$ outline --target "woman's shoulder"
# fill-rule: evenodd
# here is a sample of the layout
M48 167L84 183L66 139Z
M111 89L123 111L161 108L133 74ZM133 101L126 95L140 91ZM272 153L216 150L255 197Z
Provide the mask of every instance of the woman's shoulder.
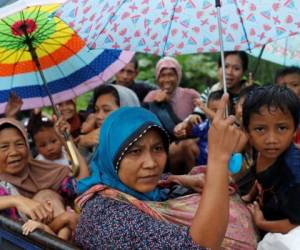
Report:
M151 245L156 249L176 248L187 249L202 249L201 247L193 243L188 231L187 227L181 226L156 219L138 209L134 205L121 201L97 195L85 204L81 212L81 217L76 229L75 240L78 245L96 249L100 247L105 248L129 249L133 248L146 249Z

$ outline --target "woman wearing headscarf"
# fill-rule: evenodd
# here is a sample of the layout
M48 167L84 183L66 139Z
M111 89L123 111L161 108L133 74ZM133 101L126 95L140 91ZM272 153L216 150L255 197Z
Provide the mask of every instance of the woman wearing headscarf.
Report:
M0 121L0 210L5 214L14 219L27 216L35 220L44 221L51 218L52 212L46 204L42 204L31 199L34 194L43 189L51 189L58 192L63 196L67 198L75 198L75 190L76 180L71 175L70 169L60 165L42 161L34 160L31 155L26 133L23 127L15 119L3 118ZM89 176L89 172L85 163L79 156L80 164L78 179Z
M121 107L127 106L132 107L139 107L140 105L137 95L131 90L125 87L118 85L109 84L105 84L98 87L94 93L93 101L93 105L94 113L88 117L86 122L82 124L81 133L78 139L79 146L84 147L93 147L98 144L99 130L103 122L108 115L113 111Z
M177 60L171 57L164 57L157 62L156 69L156 79L161 89L152 91L144 98L144 107L156 114L169 134L172 140L177 140L174 131L175 126L192 114L195 108L195 100L199 99L200 95L196 90L188 88L183 88L179 86L182 76L182 70L180 65ZM183 174L187 173L195 166L199 151L196 141L193 139L186 139L176 143L172 143L169 152L170 157L169 166L169 171L175 174Z
M241 133L232 126L233 122L231 118L224 119L223 117L226 101L225 97L214 121L209 136L209 156L206 180L201 201L201 206L199 206L189 227L174 224L166 221L157 213L148 207L146 201L163 201L168 199L168 191L157 186L167 160L168 140L168 135L155 115L145 109L124 107L112 112L102 125L99 145L91 163L91 169L92 173L90 177L82 180L78 184L78 192L85 192L78 200L78 204L81 208L81 217L75 235L75 240L82 249L98 249L102 248L121 249L202 249L201 246L219 250L227 226L229 202L228 193L228 176L227 163L232 153L235 149L233 145L238 142ZM220 139L227 147L220 146Z

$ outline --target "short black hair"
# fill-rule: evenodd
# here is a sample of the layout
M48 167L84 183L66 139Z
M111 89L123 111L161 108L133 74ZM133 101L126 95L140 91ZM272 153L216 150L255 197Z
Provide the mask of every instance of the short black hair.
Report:
M300 105L299 100L295 93L286 87L277 85L268 85L253 89L247 96L243 104L243 124L246 130L248 130L251 115L255 114L259 114L262 107L266 107L269 109L273 107L278 108L283 112L290 112L293 118L295 129L297 128L299 121L299 109Z
M34 125L30 131L31 138L35 138L33 137L39 132L45 129L54 129L54 122L53 122L49 120L43 121L45 120L39 120L37 121L36 121Z
M104 85L101 85L95 89L93 99L93 108L95 112L95 106L96 102L99 97L100 96L104 95L109 94L113 95L115 99L117 105L120 106L120 98L118 93L116 89L116 88L111 85L106 84L102 84Z
M277 72L275 76L275 83L277 83L279 79L279 78L283 77L287 75L293 74L297 74L300 75L300 67L295 66L291 66L289 67L285 67Z
M242 63L243 72L247 71L248 67L248 56L246 52L242 51L227 51L225 52L224 53L224 58L226 59L227 56L232 55L237 55L240 59ZM221 56L219 56L218 61L218 67L220 68L222 65L221 60Z
M221 99L224 93L223 89L221 90L214 91L210 93L209 92L207 103L211 101L216 101Z

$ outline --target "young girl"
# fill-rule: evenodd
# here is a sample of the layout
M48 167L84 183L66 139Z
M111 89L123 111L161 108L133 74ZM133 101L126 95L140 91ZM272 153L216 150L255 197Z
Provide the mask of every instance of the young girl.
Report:
M63 144L60 138L56 132L54 126L53 122L49 121L40 121L33 128L31 132L38 155L34 158L37 160L49 161L55 163L71 167L69 161L66 151L64 149Z

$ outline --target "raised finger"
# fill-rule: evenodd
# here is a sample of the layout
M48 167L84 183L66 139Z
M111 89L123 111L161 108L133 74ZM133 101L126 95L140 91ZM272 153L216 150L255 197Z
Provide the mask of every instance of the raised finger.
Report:
M216 113L214 117L214 119L224 120L222 119L224 119L226 107L228 102L229 96L228 94L224 94L222 97L220 102Z

